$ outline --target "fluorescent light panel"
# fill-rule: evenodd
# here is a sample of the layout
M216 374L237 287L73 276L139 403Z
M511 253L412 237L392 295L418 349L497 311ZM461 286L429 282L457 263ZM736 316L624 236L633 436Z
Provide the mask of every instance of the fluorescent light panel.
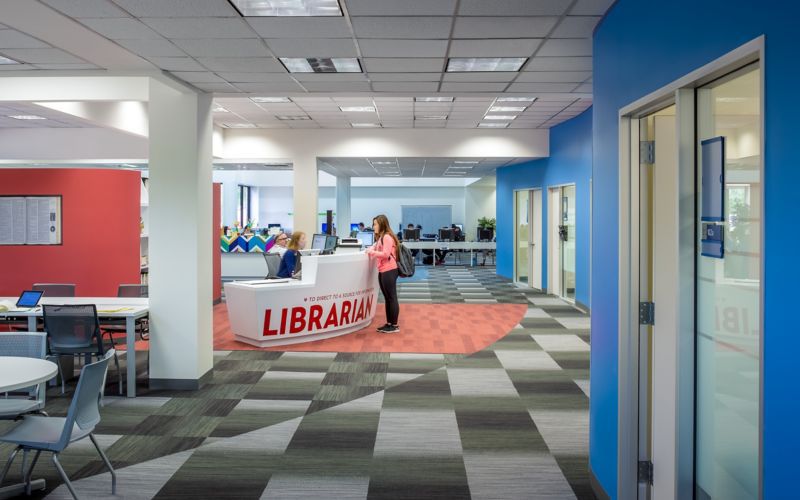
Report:
M227 123L223 124L226 128L256 128L256 124L246 123Z
M250 97L251 101L258 103L287 103L291 102L290 98L286 97Z
M379 128L382 126L378 123L351 123L352 128Z
M290 73L361 73L362 69L360 63L357 58L292 58L280 57L281 61Z
M13 64L22 64L17 61L3 56L0 56L0 64L4 65Z
M416 116L415 119L418 120L445 120L447 119L447 115L424 115L422 116Z
M227 109L221 106L217 105L215 105L213 109L213 112L229 112Z
M508 121L513 120L517 117L514 115L486 115L483 119L490 120L506 120Z
M20 120L47 120L45 119L47 118L36 115L8 115L8 119L9 118Z
M483 123L483 122L478 125L479 128L506 128L508 125L508 123L496 123L498 122L493 123L489 122L490 123Z
M340 110L343 112L375 112L376 110L374 106L340 106Z
M470 161L460 160L456 160L452 163L457 164L468 164L472 165L477 164L480 162L478 161Z
M538 98L534 97L499 97L501 98L497 98L496 102L533 102Z
M527 108L524 106L492 106L489 108L489 112L522 112Z
M276 119L283 121L295 121L310 120L312 119L308 116L302 115L276 115Z
M446 72L518 72L528 58L449 58Z
M415 97L415 102L453 102L454 98L452 97Z
M323 16L343 16L338 0L228 0L243 17L300 17Z

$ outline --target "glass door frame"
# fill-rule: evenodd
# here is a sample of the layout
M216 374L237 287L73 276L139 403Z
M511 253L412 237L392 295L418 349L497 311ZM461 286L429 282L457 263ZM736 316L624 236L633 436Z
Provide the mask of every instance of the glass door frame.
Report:
M540 187L514 189L513 194L514 218L513 216L514 232L513 275L513 282L521 285L525 285L531 288L535 288L532 283L536 261L534 257L536 251L534 247L535 243L536 232L542 233L542 224L541 217L543 212L542 207L543 189ZM527 209L528 213L528 236L526 249L527 251L527 282L518 281L518 257L517 253L520 249L520 243L518 239L518 219L519 215L517 203L517 197L519 193L527 193L528 197ZM535 193L539 193L539 203L538 212L535 204ZM540 286L542 279L542 270L539 268L539 274ZM539 239L539 245L541 249L542 236L540 234ZM537 213L539 220L536 220Z
M575 192L574 201L573 199L575 218L575 229L572 235L567 236L574 238L575 244L575 253L573 266L577 266L577 210L578 206L577 199L577 183L572 182L570 183L556 184L547 186L547 205L548 209L547 224L547 232L548 238L547 251L547 265L548 273L547 292L560 298L566 301L574 304L576 299L567 297L566 288L564 281L564 241L558 240L558 277L556 281L558 290L553 290L550 284L553 283L553 274L555 266L551 252L553 249L553 243L550 239L557 231L554 222L554 214L549 211L554 205L551 196L552 191L557 191L559 196L557 221L563 222L563 209L564 189L570 187L574 188Z
M764 56L765 38L761 36L619 110L619 261L618 318L619 328L618 357L618 410L617 433L618 442L617 493L619 498L638 498L638 444L639 310L639 258L638 179L639 145L634 142L632 131L639 132L639 118L664 107L667 102L674 101L677 106L679 217L681 223L691 217L692 224L678 224L677 250L680 257L677 275L680 293L675 311L660 311L655 315L673 313L679 318L671 358L674 366L669 367L675 375L675 412L670 417L674 422L674 428L658 431L674 433L674 449L668 450L676 466L673 477L659 477L653 483L659 488L666 484L677 498L694 498L695 474L695 304L696 198L696 106L695 89L756 61L760 61L762 73L761 100L761 137L763 146L764 126ZM759 496L763 496L763 307L759 319L761 325L759 427ZM762 258L760 273L763 284L764 263ZM764 248L764 230L761 236L761 254ZM763 305L763 285L759 296ZM760 180L764 187L763 167ZM763 212L765 196L761 200Z
M516 284L530 286L530 247L527 242L524 249L528 255L526 272L527 274L527 280L524 282L518 279L520 270L518 269L519 261L518 252L520 251L519 230L519 214L518 197L524 193L528 196L528 200L526 204L526 208L528 217L528 243L530 240L530 222L531 212L530 214L531 204L530 193L531 189L527 188L513 190L513 237L514 241L513 260L513 272L512 281Z

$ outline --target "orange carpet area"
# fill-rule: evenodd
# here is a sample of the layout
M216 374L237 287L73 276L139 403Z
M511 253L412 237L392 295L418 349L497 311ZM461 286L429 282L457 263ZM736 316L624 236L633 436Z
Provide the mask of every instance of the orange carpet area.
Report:
M214 350L264 350L287 351L341 352L445 353L452 354L472 354L493 343L505 335L520 322L527 309L526 304L400 304L400 332L395 334L380 334L374 329L386 323L383 305L379 303L376 317L369 327L340 337L286 346L259 348L237 341L230 330L227 309L223 303L214 307Z

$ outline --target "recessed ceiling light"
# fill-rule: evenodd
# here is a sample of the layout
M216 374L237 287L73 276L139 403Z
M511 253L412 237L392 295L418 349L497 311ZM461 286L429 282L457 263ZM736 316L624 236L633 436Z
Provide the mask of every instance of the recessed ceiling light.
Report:
M276 115L276 119L283 121L295 121L310 120L312 119L308 116L302 115Z
M532 102L536 100L538 98L534 97L501 97L496 100L498 102Z
M374 112L376 111L374 106L340 106L340 110L343 112Z
M490 120L506 120L508 121L513 120L517 117L514 115L486 115L483 119Z
M447 168L449 169L458 169L456 170L465 169L471 169L474 167L472 166L458 166L452 165Z
M445 120L447 119L447 115L425 115L423 116L416 116L415 119L418 120Z
M8 115L9 118L11 118L19 120L47 120L45 119L47 118L36 115Z
M281 61L290 73L361 73L362 69L358 58L288 58L280 57Z
M251 97L250 100L256 103L287 103L291 102L290 98L286 97Z
M495 71L506 72L514 72L519 71L523 64L526 62L527 58L449 58L446 72L491 72Z
M456 160L452 163L457 164L477 164L480 162L478 161L470 161L460 160Z
M372 161L371 163L374 165L394 165L397 163L394 161Z
M338 0L228 0L240 14L245 17L289 17L330 16L343 16Z
M351 123L352 128L379 128L382 126L378 123Z
M491 106L488 112L521 112L527 108L523 106Z
M256 128L256 125L251 123L227 123L223 124L226 128Z
M454 98L452 97L415 97L415 102L453 102Z
M478 125L479 128L506 128L508 125L508 123L483 123L483 122Z
M215 105L212 110L214 112L229 112L227 109L221 106L217 105Z
M9 64L21 64L21 63L15 60L2 56L0 56L0 64L4 65Z

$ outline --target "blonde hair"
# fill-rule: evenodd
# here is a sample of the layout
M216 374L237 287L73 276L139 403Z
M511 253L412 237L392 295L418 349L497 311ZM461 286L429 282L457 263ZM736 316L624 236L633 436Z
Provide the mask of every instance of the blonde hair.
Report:
M293 233L287 246L288 249L293 250L299 250L299 243L303 236L305 236L305 233L301 231L298 231Z

